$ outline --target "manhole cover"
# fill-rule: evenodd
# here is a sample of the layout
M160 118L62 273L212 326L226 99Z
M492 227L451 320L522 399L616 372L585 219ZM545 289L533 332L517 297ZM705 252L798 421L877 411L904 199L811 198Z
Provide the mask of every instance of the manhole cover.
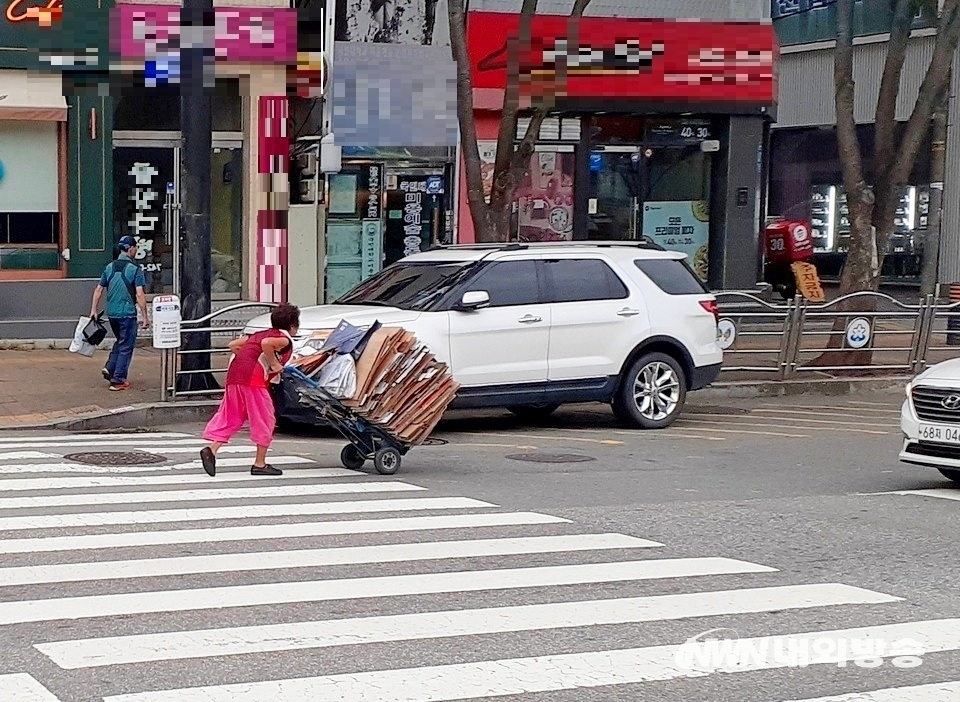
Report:
M117 452L106 451L102 452L87 452L71 454L63 457L68 461L97 466L128 466L161 464L167 462L167 458L160 455L136 451L128 452Z
M509 459L517 461L540 463L565 463L588 462L596 460L588 456L569 454L558 454L530 453L528 454L518 454L506 456Z

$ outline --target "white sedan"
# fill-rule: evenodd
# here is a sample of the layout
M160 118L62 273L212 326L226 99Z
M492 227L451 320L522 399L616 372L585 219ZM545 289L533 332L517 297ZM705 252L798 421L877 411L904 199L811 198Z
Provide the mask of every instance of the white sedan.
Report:
M953 359L931 367L912 380L906 387L907 398L902 407L901 416L901 426L904 436L904 443L899 457L902 462L935 468L948 478L960 483L960 359Z

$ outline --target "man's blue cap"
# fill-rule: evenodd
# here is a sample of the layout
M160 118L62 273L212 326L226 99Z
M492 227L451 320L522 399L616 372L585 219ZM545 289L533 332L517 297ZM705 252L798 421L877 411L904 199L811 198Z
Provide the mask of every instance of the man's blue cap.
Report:
M132 236L126 235L119 239L118 246L122 252L126 252L131 248L137 245L136 239Z

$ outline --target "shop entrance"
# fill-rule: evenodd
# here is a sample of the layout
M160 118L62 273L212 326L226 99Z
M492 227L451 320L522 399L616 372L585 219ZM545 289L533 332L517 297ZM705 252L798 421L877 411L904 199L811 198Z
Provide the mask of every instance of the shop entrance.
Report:
M690 264L701 279L706 282L710 227L711 157L696 144L677 146L650 146L642 145L596 147L589 155L588 223L587 238L593 240L637 240L643 235L667 249L686 253Z
M137 262L144 271L148 294L179 293L181 276L180 255L180 185L181 149L179 139L122 138L114 136L114 177L114 241L125 235L135 236L140 243ZM211 239L212 291L214 299L239 299L243 287L243 154L241 141L215 140L211 155Z

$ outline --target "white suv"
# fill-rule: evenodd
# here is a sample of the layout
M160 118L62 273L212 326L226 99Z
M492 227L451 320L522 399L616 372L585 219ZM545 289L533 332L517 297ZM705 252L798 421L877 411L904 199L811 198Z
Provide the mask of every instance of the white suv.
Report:
M389 266L332 304L303 308L298 343L303 343L314 331L334 328L342 319L360 328L376 322L409 329L450 367L461 388L454 408L505 407L520 417L542 418L566 403L609 402L618 418L632 427L664 428L676 420L688 391L708 386L719 374L723 353L717 342L717 309L715 299L691 272L681 254L638 242L582 243L487 245L443 247L416 254ZM311 419L291 402L278 403L279 417L293 421ZM268 314L250 321L247 334L269 326Z

